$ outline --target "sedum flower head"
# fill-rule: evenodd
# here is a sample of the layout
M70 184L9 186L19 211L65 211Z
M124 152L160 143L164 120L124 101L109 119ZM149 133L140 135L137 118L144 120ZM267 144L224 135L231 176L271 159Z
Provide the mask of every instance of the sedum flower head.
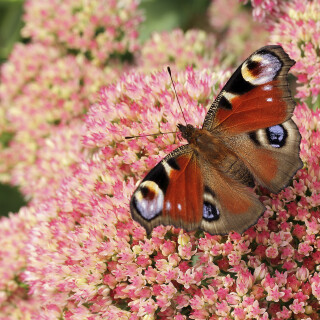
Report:
M290 1L286 0L251 0L251 4L253 8L253 17L258 21L265 23L265 26L268 28L272 27L273 21L280 17L287 9L288 3L290 3ZM246 3L250 2L247 0L240 0L240 2Z
M297 76L298 88L296 97L308 103L309 107L316 107L319 105L320 85L320 78L319 74L320 64L319 44L320 36L320 27L319 23L320 13L320 3L317 1L309 1L295 0L288 5L286 13L282 15L280 19L274 24L270 40L274 43L280 43L292 58L297 61L291 71Z
M301 156L306 166L296 174L292 184L277 195L270 195L262 191L261 198L268 209L257 223L243 234L231 233L226 236L213 236L200 231L188 233L170 226L159 226L147 237L144 229L130 218L129 201L137 179L142 178L165 154L180 144L171 134L125 141L123 136L172 130L182 117L171 88L168 75L163 71L150 75L131 73L101 91L100 102L91 107L86 119L87 132L83 140L84 146L93 152L92 160L83 160L73 177L65 178L56 195L34 210L39 222L29 230L26 248L27 266L21 277L30 288L31 295L40 301L41 307L38 312L44 317L55 318L64 316L73 319L89 317L96 319L186 319L272 319L308 316L315 320L320 309L320 279L318 265L320 261L318 236L320 229L319 196L319 121L320 113L311 111L304 105L299 106L294 113L302 135ZM176 82L178 94L188 122L198 125L204 120L205 107L212 98L212 88L217 88L217 81L224 82L225 76L215 73L197 72L189 69L182 72L173 72Z
M24 17L25 25L22 31L24 37L30 37L33 41L55 46L62 47L66 50L82 53L96 64L103 65L111 59L119 57L125 57L129 54L133 54L138 47L137 39L138 35L137 28L140 23L142 18L137 9L138 5L138 1L134 0L128 0L118 1L114 0L108 1L93 0L89 1L83 1L69 0L65 1L57 0L42 1L28 0L25 6L25 13Z
M217 40L217 49L220 53L221 59L225 65L229 66L230 64L236 66L249 56L253 52L266 44L268 34L265 29L265 26L258 22L252 20L251 12L245 8L238 0L212 0L208 10L208 20L213 32L216 36Z
M57 48L45 46L41 44L17 44L14 49L8 61L2 65L1 72L0 95L0 107L4 117L0 126L1 153L0 168L0 176L2 181L19 184L28 198L36 196L39 189L34 188L37 184L37 177L41 176L41 178L48 187L50 179L59 179L58 168L45 171L49 175L44 175L39 162L47 161L51 155L50 161L61 168L61 172L66 169L66 164L71 165L70 158L76 159L76 154L70 155L71 149L67 150L66 146L71 146L71 140L67 140L68 134L63 138L64 142L55 151L63 149L70 154L63 160L54 152L47 154L40 150L57 131L66 126L66 131L71 129L73 119L81 118L91 104L96 98L96 91L105 83L111 82L121 72L114 69L97 67L84 57L69 55L62 56ZM73 138L74 148L81 149L80 138L76 144ZM53 137L54 143L62 142L59 138ZM80 137L81 133L78 129L74 134ZM39 159L39 154L44 155L46 159ZM30 181L34 181L34 185L29 184ZM60 154L61 158L67 154ZM28 181L27 176L32 179Z
M181 29L176 29L169 32L153 33L150 39L145 42L141 49L141 53L138 60L139 66L144 71L160 69L168 65L174 65L176 68L183 69L188 66L192 66L200 69L203 68L211 68L215 67L218 61L218 56L214 53L215 47L215 38L202 30L190 29L184 33Z
M113 1L102 1L98 0L81 2L70 0L37 1L29 0L25 5L23 36L32 40L26 44L17 44L7 62L1 66L0 85L0 181L19 185L26 198L40 198L54 191L66 172L72 173L73 168L81 157L80 129L72 134L70 130L75 128L72 124L80 120L97 97L96 92L104 85L113 81L123 72L128 69L134 53L139 47L137 43L137 28L143 17L137 9L138 4L137 0ZM64 144L51 147L44 147L53 142ZM61 130L65 132L65 137L58 133ZM35 182L29 184L28 178ZM55 152L61 152L59 158ZM37 183L39 176L41 183Z

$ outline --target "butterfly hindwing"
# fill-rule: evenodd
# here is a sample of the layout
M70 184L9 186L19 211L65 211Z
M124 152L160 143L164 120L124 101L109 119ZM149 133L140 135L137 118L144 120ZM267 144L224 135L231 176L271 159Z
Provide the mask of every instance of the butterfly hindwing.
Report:
M276 193L288 185L292 177L303 165L299 155L299 148L301 137L298 128L292 120L287 120L286 122L270 127L246 133L229 138L229 143L232 149L243 162L252 174L257 182L271 191Z
M194 153L187 144L175 150L168 155L157 165L148 174L142 181L134 193L131 200L131 210L133 218L146 228L148 234L156 226L161 224L166 225L173 225L177 227L182 227L188 230L193 230L198 228L202 217L203 197L203 180L201 171Z
M226 234L232 230L241 233L254 224L265 209L263 205L246 185L249 180L247 176L248 172L240 172L245 169L240 162L235 164L231 169L223 170L223 168L218 168L207 161L203 160L201 163L204 175L204 200L203 215L200 228L212 234ZM238 175L237 180L232 174L233 169L238 170Z

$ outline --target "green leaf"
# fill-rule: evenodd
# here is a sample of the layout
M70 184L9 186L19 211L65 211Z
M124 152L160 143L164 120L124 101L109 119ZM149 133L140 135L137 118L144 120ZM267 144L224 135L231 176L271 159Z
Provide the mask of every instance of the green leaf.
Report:
M8 216L9 211L10 212L14 212L12 213L18 212L21 207L27 204L26 203L26 202L21 194L18 189L18 188L8 185L4 184L0 184L0 216Z
M142 0L140 7L145 16L145 21L141 24L140 31L140 40L143 42L147 40L153 32L169 31L175 28L181 28L185 30L189 28L194 28L199 27L205 21L205 14L209 5L212 1L208 0L174 0L176 1L168 0Z
M7 148L14 135L14 133L9 132L5 132L5 131L0 134L0 144L5 148Z
M3 62L5 60L12 50L14 43L20 39L20 29L22 28L23 24L21 19L23 10L23 5L24 1L20 0L0 0L0 62Z

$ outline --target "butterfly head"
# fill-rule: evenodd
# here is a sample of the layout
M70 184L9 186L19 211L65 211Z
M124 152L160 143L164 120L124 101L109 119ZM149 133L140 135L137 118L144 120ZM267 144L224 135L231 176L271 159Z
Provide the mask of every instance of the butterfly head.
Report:
M182 135L183 139L184 138L190 143L193 137L196 130L191 124L184 125L180 124L177 125L177 126Z

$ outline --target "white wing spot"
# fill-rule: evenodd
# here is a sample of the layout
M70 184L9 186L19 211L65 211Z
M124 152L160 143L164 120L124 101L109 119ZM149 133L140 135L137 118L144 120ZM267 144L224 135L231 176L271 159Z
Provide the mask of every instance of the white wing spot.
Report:
M182 207L180 203L178 203L177 207L180 212L182 208Z
M168 176L170 176L171 171L173 170L170 166L166 161L163 161L162 164Z
M230 102L233 98L237 96L237 95L231 93L226 91L223 91L223 96Z
M171 208L171 204L168 200L166 203L166 209L168 212Z
M271 91L272 89L272 85L265 85L263 88L264 91Z
M273 100L273 98L267 98L266 101L268 102L272 102Z

